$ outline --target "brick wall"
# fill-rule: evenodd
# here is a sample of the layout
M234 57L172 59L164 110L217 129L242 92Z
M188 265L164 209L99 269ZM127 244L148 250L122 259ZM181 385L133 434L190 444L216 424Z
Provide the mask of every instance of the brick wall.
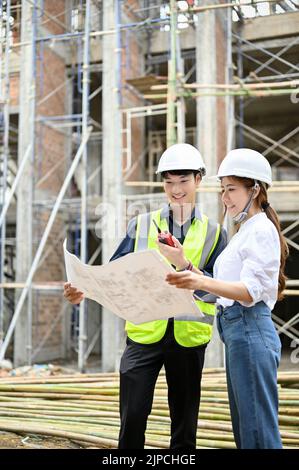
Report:
M15 73L10 75L10 106L18 106L19 102L19 74L17 73Z
M38 182L48 173L54 165L59 165L46 180L37 187L54 195L58 193L64 179L66 167L65 149L66 139L65 135L61 132L58 125L57 130L53 128L45 121L36 125L37 146L36 147L36 173ZM43 54L43 60L38 65L38 72L39 79L37 85L37 98L39 101L44 97L48 96L53 90L59 88L57 92L37 107L37 116L45 118L48 116L62 116L66 114L66 91L63 85L66 81L66 70L64 60L52 50L47 47Z
M35 165L36 185L38 197L42 199L47 199L56 197L63 183L66 172L66 156L65 151L67 138L59 128L53 129L45 119L49 116L62 116L67 114L66 103L66 91L64 86L60 87L66 80L66 69L64 60L52 49L46 45L39 55L43 59L37 62L37 102L41 100L59 87L59 90L44 102L36 107L36 116L43 117L44 121L37 124L36 129L36 160ZM36 360L49 360L61 356L63 349L63 343L64 315L60 315L64 301L61 291L53 292L39 291L34 293L34 310L33 314L34 324L33 330L34 348L39 345L43 337L51 330L55 317L59 318ZM56 219L44 251L44 258L35 275L34 282L62 281L65 277L62 244L66 234L63 218L59 215ZM50 214L50 209L37 206L34 212L34 250L37 248ZM62 10L62 2L53 2L45 1L45 10L54 15ZM50 22L45 24L52 34L59 34L63 32L56 24ZM47 179L42 179L47 175ZM54 171L50 172L55 167Z
M62 243L65 237L64 229L65 223L62 215L57 214L56 221L52 229L43 253L43 261L38 268L34 277L34 282L61 281L64 277L64 271ZM35 210L34 224L35 228L35 234L34 247L36 249L50 215L50 210L41 209L39 210Z
M65 21L65 10L66 6L65 4L65 0L44 0L44 11L45 13L42 18L42 22L44 27L52 34L63 34L66 32L66 28L63 26ZM49 18L50 16L58 21L56 21L53 19ZM45 14L47 13L50 15L48 16Z
M54 50L46 46L43 51L39 50L38 53L42 59L37 62L37 94L39 98L46 97L47 95L65 82L66 78L65 62ZM38 106L37 113L39 114L51 116L52 115L63 114L65 109L65 89L63 86L42 104Z
M138 21L140 21L140 17L136 16L136 14L134 14L134 10L136 10L141 7L140 4L139 0L126 0L123 5L124 11L128 18L131 22Z
M35 293L33 303L35 307L33 317L33 327L32 331L33 345L33 349L39 348L42 342L44 343L39 354L35 359L46 361L58 357L62 354L63 348L62 342L63 338L63 322L61 320L55 321L59 318L62 305L60 297L56 294L52 295L44 295L41 293ZM49 335L45 343L44 341L45 335Z

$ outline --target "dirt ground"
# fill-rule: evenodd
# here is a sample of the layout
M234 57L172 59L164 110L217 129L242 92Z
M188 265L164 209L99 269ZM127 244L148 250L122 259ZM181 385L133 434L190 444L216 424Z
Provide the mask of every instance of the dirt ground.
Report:
M28 434L20 435L13 433L0 431L0 449L73 449L94 448L89 444L80 443L64 439L57 438L38 435L32 435Z

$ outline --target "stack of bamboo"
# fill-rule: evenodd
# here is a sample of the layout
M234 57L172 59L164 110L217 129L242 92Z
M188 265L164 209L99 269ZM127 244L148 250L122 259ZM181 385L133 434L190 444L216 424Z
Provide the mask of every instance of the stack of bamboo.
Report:
M118 397L119 393L119 378L117 373L106 374L68 375L45 378L8 378L0 380L0 430L67 438L90 446L102 448L117 448L119 425ZM201 404L198 424L197 441L197 448L235 448L231 425L224 369L206 369L203 374ZM299 374L295 372L282 372L278 376L280 404L279 419L282 439L285 448L292 447L299 448ZM148 421L146 436L146 448L168 448L169 444L170 423L167 400L167 391L165 375L161 373L157 383L152 411Z

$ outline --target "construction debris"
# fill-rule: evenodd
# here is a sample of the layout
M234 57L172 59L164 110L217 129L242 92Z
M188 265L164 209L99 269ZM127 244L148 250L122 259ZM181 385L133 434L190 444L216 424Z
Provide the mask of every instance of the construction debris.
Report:
M0 361L0 377L4 376L10 372L13 368L13 365L11 361L9 360L3 359L5 360Z
M30 435L54 436L56 438L62 438L99 448L117 448L119 425L118 399L119 391L119 376L116 372L104 374L77 374L48 377L10 377L0 380L0 430L21 434L25 436ZM197 436L197 448L235 448L232 431L224 369L205 369L203 375L201 400ZM293 370L279 373L278 381L280 404L279 417L281 434L284 448L299 448L299 374ZM157 383L152 411L148 421L146 436L146 448L169 448L170 426L165 375L161 373Z
M8 360L4 360L0 362L0 378L13 377L27 377L31 378L40 377L48 377L55 376L63 374L73 374L75 370L68 369L60 366L49 364L35 364L31 366L24 366L13 369L12 362Z

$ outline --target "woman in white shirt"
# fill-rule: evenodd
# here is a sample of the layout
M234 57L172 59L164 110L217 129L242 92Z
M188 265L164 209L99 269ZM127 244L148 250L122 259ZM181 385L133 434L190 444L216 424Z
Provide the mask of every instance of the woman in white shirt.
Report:
M280 361L281 343L271 318L271 312L277 300L282 298L286 278L284 274L285 261L288 254L288 248L280 229L279 221L276 212L267 201L267 189L272 183L271 167L263 155L249 149L237 149L230 152L221 163L217 176L221 181L223 203L226 211L240 227L227 246L217 259L214 268L214 278L207 277L195 269L167 275L167 282L179 288L206 291L218 297L217 327L221 338L225 345L227 383L234 437L238 448L262 449L282 448L278 424L278 408L277 369Z

